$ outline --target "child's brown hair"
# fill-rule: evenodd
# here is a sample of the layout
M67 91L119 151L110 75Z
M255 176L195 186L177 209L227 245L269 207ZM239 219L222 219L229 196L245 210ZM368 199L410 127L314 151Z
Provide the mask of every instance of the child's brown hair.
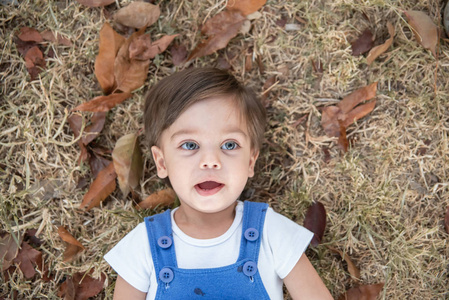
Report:
M150 90L145 97L144 114L144 119L145 133L149 141L150 146L158 145L162 132L175 122L179 115L194 103L214 97L229 96L236 101L242 115L245 119L250 137L252 149L259 149L262 144L266 119L266 113L264 108L260 101L254 93L245 87L232 75L225 71L214 68L192 68L174 74L161 80L153 87Z

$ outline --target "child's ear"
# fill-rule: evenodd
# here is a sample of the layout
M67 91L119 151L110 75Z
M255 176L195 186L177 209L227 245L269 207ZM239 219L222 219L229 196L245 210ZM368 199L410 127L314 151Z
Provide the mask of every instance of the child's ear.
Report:
M164 156L162 151L159 147L155 146L152 146L151 149L152 155L156 165L158 178L159 177L161 178L165 178L168 176L168 172L166 166Z
M248 177L253 177L254 175L254 169L256 161L259 155L259 151L258 150L254 150L251 155L250 158L249 170L249 174Z

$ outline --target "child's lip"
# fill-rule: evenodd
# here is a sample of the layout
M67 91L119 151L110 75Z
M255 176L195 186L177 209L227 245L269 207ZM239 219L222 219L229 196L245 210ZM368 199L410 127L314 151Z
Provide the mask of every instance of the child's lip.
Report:
M195 188L198 193L202 196L210 196L215 194L219 192L224 186L224 184L214 181L205 181L195 185Z

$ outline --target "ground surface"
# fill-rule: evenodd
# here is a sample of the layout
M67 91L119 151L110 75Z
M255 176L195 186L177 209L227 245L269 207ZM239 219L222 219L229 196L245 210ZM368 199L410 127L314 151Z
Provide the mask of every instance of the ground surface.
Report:
M269 123L260 159L257 166L258 174L249 184L243 196L259 201L266 201L276 210L302 224L306 210L314 200L322 202L327 210L327 227L322 245L306 252L334 297L356 284L349 276L345 262L325 246L331 246L348 254L360 269L362 284L386 283L379 299L448 299L448 236L443 227L444 213L449 202L449 145L448 141L449 119L449 51L447 42L442 40L438 61L417 43L404 18L403 10L423 10L439 25L444 4L440 1L413 0L333 1L306 0L302 1L269 1L248 33L239 35L230 42L227 49L195 61L196 66L215 66L226 57L234 74L259 92L268 78L276 76L276 83L267 96ZM104 10L84 7L74 1L19 1L21 6L0 8L0 79L0 222L3 233L23 234L26 229L37 228L44 243L39 248L54 280L46 283L38 275L28 280L18 271L6 282L0 278L0 297L39 298L55 298L61 281L76 272L93 271L93 276L107 273L106 287L98 298L111 298L115 275L101 257L150 211L136 212L130 199L124 199L118 190L100 207L85 213L78 208L86 189L76 189L80 177L90 177L89 165L77 165L79 149L67 122L71 108L102 93L93 73L100 29L106 20ZM320 108L337 102L352 91L378 80L377 105L373 112L348 129L348 136L354 140L354 145L346 155L340 152L333 139L326 137L320 125ZM191 50L198 40L199 25L224 8L224 1L194 1L161 1L161 19L150 29L156 34L180 34L178 42ZM176 71L169 50L156 58L151 66L147 83L128 100L108 113L105 129L95 143L111 150L121 135L139 130L142 126L142 97L148 86ZM13 40L21 26L55 30L71 40L75 46L69 47L48 43L45 50L56 54L38 80L30 81L24 62ZM388 39L386 21L394 25L396 32L394 43L386 53L368 67L364 56L352 57L349 43L368 26L375 34L377 45ZM56 232L59 225L65 226L87 249L75 260L65 264L62 257L65 245ZM146 145L142 142L145 158L145 179L141 181L141 193L146 196L164 186L157 178ZM253 51L253 68L245 70L245 56ZM317 73L312 66L320 60L323 74ZM41 187L46 192L32 196L29 191ZM257 56L264 67L263 73L257 64ZM113 5L106 10L113 13L118 7ZM292 25L282 28L281 19Z

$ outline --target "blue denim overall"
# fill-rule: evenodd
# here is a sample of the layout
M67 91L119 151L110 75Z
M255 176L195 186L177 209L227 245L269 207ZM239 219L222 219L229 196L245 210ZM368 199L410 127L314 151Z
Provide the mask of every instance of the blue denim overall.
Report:
M156 299L265 299L269 299L257 269L257 265L264 221L268 204L245 201L243 215L243 228L239 256L236 263L223 267L204 269L184 269L178 268L173 240L170 211L169 209L163 213L145 218L145 222L158 284Z

